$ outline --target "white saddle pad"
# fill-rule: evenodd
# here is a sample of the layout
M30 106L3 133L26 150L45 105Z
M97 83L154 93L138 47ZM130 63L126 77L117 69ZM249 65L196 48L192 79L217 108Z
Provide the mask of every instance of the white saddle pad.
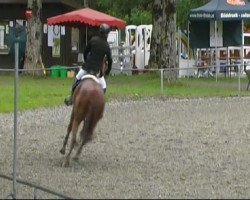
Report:
M90 78L97 82L99 85L100 83L99 79L95 76L90 74L88 74L84 75L81 79L82 80Z

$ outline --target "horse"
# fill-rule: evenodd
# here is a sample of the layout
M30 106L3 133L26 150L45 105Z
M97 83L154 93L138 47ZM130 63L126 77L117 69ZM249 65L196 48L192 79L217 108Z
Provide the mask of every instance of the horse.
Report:
M83 122L83 126L80 132L80 145L73 159L78 161L80 155L83 147L85 144L92 140L93 133L96 126L98 122L103 116L104 109L105 105L105 100L104 93L102 89L98 79L93 75L87 74L82 79L82 80L76 88L73 95L73 105L71 113L70 121L68 125L66 136L65 136L62 149L60 151L61 154L65 155L65 151L69 136L72 131L71 143L69 151L62 165L63 167L68 167L70 162L70 156L72 151L77 144L76 137L77 139L77 134L80 123Z

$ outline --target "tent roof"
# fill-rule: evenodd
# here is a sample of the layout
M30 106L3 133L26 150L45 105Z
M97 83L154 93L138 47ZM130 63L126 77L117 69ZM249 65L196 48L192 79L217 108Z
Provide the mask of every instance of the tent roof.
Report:
M224 20L222 21L231 20L237 20L250 19L250 2L247 1L249 0L211 0L211 1L203 6L200 7L195 9L192 9L189 14L189 19L192 20Z
M104 23L108 24L112 27L121 28L125 28L126 24L126 22L122 20L106 14L89 8L83 8L60 15L49 18L47 20L48 25L56 25L75 26L76 24L80 25L85 24L93 26L98 26Z

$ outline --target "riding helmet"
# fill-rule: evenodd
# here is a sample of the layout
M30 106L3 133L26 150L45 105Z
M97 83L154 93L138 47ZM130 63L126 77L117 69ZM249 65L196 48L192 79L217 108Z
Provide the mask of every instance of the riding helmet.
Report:
M101 26L100 24L100 29L99 30L101 34L108 34L110 31L110 26L106 24L102 24Z

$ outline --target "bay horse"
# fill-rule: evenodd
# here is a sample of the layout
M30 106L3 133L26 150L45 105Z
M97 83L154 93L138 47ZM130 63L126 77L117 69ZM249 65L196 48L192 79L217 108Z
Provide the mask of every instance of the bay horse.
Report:
M65 136L62 149L61 148L60 153L64 155L69 136L72 131L71 143L69 151L67 155L63 164L64 168L65 167L69 166L71 153L77 143L76 139L79 126L81 122L83 122L83 126L80 132L80 145L75 155L74 160L78 160L81 152L84 145L92 139L93 133L96 126L98 122L103 116L104 109L105 105L105 100L104 93L102 89L98 79L93 75L87 74L82 79L82 80L76 88L73 95L73 105L71 113L70 121L68 125L66 136Z

